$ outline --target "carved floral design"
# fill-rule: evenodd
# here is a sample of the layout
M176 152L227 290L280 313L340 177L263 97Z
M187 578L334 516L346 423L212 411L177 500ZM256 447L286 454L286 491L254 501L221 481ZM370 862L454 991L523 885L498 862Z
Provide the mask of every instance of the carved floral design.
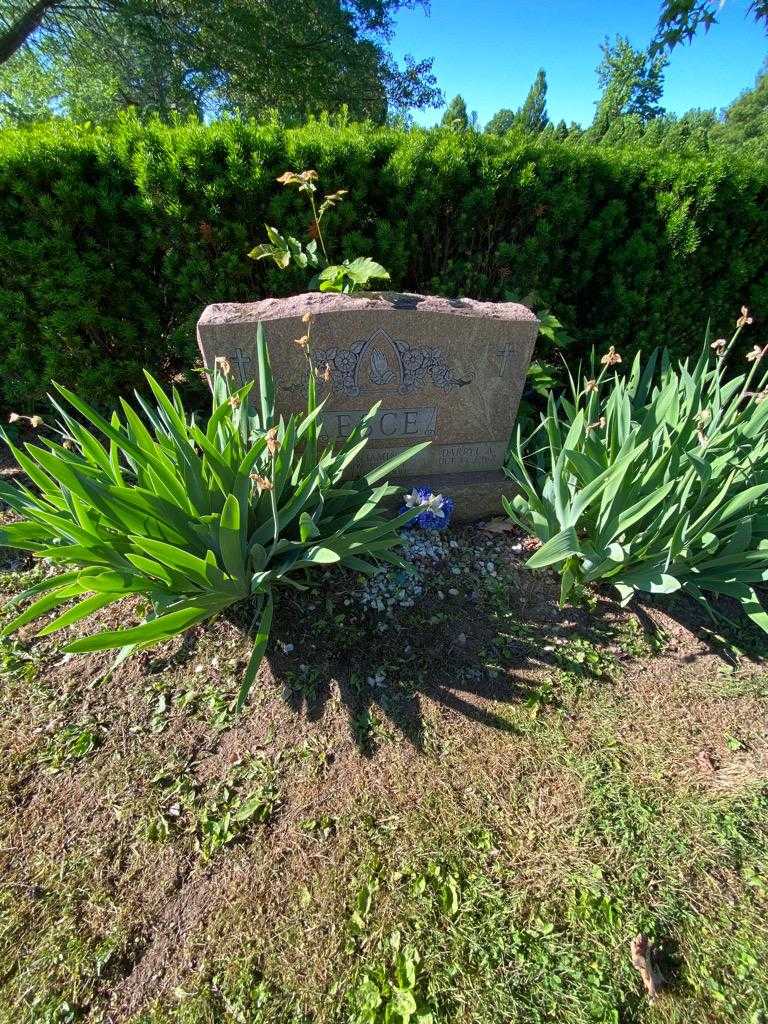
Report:
M349 397L355 397L375 387L395 387L400 394L407 394L433 386L449 392L472 382L473 376L466 380L458 379L446 363L441 349L437 347L412 348L407 342L392 338L384 329L379 329L370 338L357 342L349 349L327 348L313 352L313 361L317 367L331 366L333 392Z

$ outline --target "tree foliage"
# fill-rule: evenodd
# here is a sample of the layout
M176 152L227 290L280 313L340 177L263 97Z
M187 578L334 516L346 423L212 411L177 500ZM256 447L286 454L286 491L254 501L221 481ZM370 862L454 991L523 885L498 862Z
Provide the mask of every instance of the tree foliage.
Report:
M640 145L670 153L712 154L725 148L743 155L748 153L760 160L768 161L768 59L758 74L754 87L746 90L722 111L693 109L680 116L664 114L645 120L636 114L624 114L612 119L599 136L599 143L605 147ZM591 130L584 136L587 141L598 141L595 131ZM568 137L574 142L577 137L572 134Z
M723 112L722 124L719 130L720 138L730 144L741 147L759 142L768 158L768 57L762 67L756 78L755 86L745 91L730 104Z
M160 116L233 112L256 116L275 108L288 120L347 106L354 116L383 121L389 112L437 104L440 99L429 60L417 61L408 56L399 67L385 48L393 29L393 16L400 8L418 6L419 0L207 0L0 0L0 98L6 119L25 119L41 108L90 119L106 120L128 107Z
M512 130L516 123L517 112L509 108L501 108L490 118L485 127L485 131L491 134L501 135L505 135Z
M539 69L538 73L518 114L518 122L524 130L533 133L541 132L549 122L546 107L547 81L544 69Z
M520 128L524 131L535 134L544 130L550 122L547 114L546 105L547 83L545 69L540 69L521 107L516 111L509 108L502 108L490 119L485 128L486 132L498 135L505 135L516 127Z
M663 0L655 37L651 47L652 53L656 54L664 50L670 50L682 42L691 42L694 37L702 28L707 32L717 21L717 15L723 5L722 0ZM768 0L750 0L748 11L758 23L763 22L768 30Z
M470 121L466 103L461 95L456 95L447 106L441 120L441 126L460 131L466 130L469 126Z
M593 125L594 133L601 137L616 119L625 115L636 115L643 124L663 113L660 103L663 90L663 77L667 59L660 55L651 56L647 51L635 49L626 37L618 35L612 45L607 38L601 46L603 57L597 69L598 80L602 93L598 103Z

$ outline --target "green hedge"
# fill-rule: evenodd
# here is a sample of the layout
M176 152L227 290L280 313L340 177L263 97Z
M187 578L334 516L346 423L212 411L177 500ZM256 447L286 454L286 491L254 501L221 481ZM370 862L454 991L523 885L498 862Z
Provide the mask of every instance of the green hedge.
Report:
M194 322L210 301L245 300L302 290L306 277L247 260L246 253L263 235L264 221L302 233L308 220L300 196L275 184L275 177L287 168L315 167L327 188L349 187L351 194L329 221L329 234L344 256L372 255L389 268L396 288L497 299L512 291L551 308L575 337L578 349L611 343L624 351L661 342L678 352L698 343L707 317L724 334L743 302L763 314L768 308L768 168L737 158L711 155L705 160L661 156L641 147L614 151L525 138L509 139L443 130L413 131L315 123L296 129L237 122L169 127L127 120L108 129L59 122L0 135L0 321L2 325L0 404L23 411L38 406L52 377L105 403L135 384L144 365L166 375L188 367L195 358Z

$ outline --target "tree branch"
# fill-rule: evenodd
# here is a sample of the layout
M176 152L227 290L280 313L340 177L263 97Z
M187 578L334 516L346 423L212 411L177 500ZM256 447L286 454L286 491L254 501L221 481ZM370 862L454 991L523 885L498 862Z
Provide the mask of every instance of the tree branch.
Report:
M30 37L40 26L46 14L51 10L61 5L61 0L36 0L36 2L0 35L0 64L5 63L25 44Z

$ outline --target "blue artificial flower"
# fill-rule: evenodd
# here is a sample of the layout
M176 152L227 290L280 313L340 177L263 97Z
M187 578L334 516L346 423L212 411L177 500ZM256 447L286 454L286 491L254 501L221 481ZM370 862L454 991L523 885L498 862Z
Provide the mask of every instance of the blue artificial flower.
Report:
M411 493L406 496L401 512L420 506L424 510L408 523L409 527L417 526L423 529L444 529L449 525L454 509L454 501L450 497L446 497L440 494L435 495L428 487L413 488Z

